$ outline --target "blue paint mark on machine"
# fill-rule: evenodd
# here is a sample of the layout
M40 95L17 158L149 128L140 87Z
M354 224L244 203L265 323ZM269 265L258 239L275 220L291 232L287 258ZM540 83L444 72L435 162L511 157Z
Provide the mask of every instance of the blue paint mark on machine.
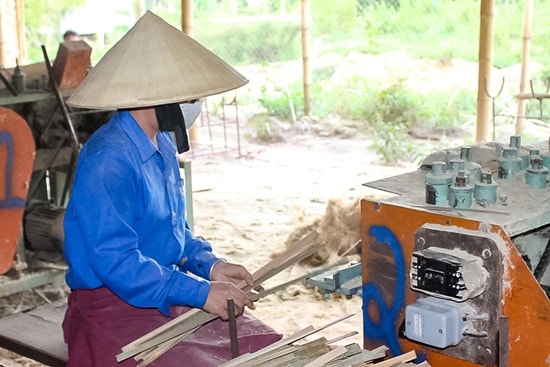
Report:
M401 245L393 232L388 228L384 226L372 226L369 230L369 235L373 236L377 242L389 246L395 260L396 274L396 279L395 290L391 304L387 304L376 284L368 282L364 284L362 293L363 295L363 327L365 337L383 340L385 344L390 350L393 355L399 355L403 353L399 344L396 332L399 313L404 308L405 302L405 261ZM379 320L373 320L367 311L367 307L372 303L378 308Z

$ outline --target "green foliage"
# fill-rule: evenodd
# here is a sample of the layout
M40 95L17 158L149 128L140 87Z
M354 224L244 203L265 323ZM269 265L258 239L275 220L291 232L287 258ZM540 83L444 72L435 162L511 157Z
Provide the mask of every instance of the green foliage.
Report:
M275 87L270 89L266 86L261 86L261 96L258 100L265 110L268 115L276 117L282 120L292 120L295 118L300 118L302 115L296 116L297 111L302 114L304 104L303 97L303 91L298 85L294 85L290 88L282 87Z
M404 88L402 83L397 83L376 91L372 95L370 101L364 104L364 117L369 121L380 121L400 125L406 127L410 126L416 122L417 117L416 113L418 101L408 89Z
M372 127L372 143L370 147L388 164L393 164L405 161L413 161L418 154L418 149L412 138L408 134L408 127L402 123L390 123L379 121Z
M324 100L331 104L331 113L350 119L368 121L379 121L403 124L409 126L418 123L431 126L452 127L462 123L467 115L475 111L476 105L476 98L473 92L465 90L443 91L435 91L427 93L416 92L409 89L401 81L386 87L371 84L367 79L360 77L353 77L342 85L331 88L330 93L324 97Z
M370 37L372 41L371 53L382 53L397 49L410 52L413 57L422 58L459 58L470 61L477 61L479 52L480 8L480 1L461 1L451 0L429 1L405 0L359 0L361 12L357 18L364 30L364 37ZM498 67L505 67L520 61L523 26L524 0L498 0L496 6L494 15L494 64ZM550 63L550 56L547 51L550 46L550 26L544 17L550 10L550 1L535 1L533 18L531 58L545 65Z
M231 23L204 25L195 31L195 38L232 65L244 65L269 62L293 60L300 57L301 48L299 35L300 27L298 23L279 21L253 21L245 22L241 20L239 24Z
M44 60L41 46L44 45L48 53L49 57L53 59L63 35L66 29L60 29L60 25L63 18L69 11L80 8L85 4L86 0L26 0L24 3L25 26L27 31L28 49L29 60L35 62Z
M256 140L262 142L272 142L281 140L282 130L283 130L281 121L278 120L272 116L267 114L256 114L249 119L247 123L250 130L246 135L248 139L252 140Z
M311 13L314 24L313 28L316 34L321 34L348 33L355 27L355 23L357 6L356 0L339 0L337 7L334 1L330 0L317 0L311 2Z

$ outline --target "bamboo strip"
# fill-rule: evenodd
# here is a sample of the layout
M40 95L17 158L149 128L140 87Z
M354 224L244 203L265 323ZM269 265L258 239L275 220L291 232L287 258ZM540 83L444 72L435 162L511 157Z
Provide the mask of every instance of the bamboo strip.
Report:
M244 354L221 365L220 367L229 367L240 366L240 363L242 363L258 356L272 351L278 348L283 345L287 345L293 343L321 330L325 329L354 315L355 314L351 314L340 318L325 325L318 329L315 329L311 326L296 333L291 336L292 337L285 338L253 353L249 354Z
M272 360L268 363L254 364L249 365L248 367L256 367L260 366L265 367L284 367L303 366L315 359L316 359L332 350L332 348L326 344L326 338L320 338L308 343L298 346L296 351L287 357L291 359L283 358Z
M240 367L248 367L257 366L261 365L263 367L267 365L267 361L271 360L275 360L275 362L280 364L281 360L281 352L285 352L287 354L291 354L293 358L305 354L309 351L319 347L329 348L326 343L326 338L320 338L301 345L288 345L285 347L279 348L271 352L265 353L261 355L242 364ZM322 351L326 353L326 350Z
M416 354L414 350L413 350L406 353L387 360L374 364L373 367L391 367L396 366L402 363L410 361L416 358Z
M371 361L385 357L387 348L386 346L382 346L372 350L363 350L358 354L354 355L347 359L342 361L336 361L329 364L326 366L335 367L342 367L359 366L372 365Z
M337 347L331 351L316 359L310 363L307 364L303 367L321 367L325 365L327 363L333 360L347 352L347 351L346 347L342 346L338 346L340 347Z
M191 334L197 329L194 329L190 331L163 343L139 354L134 358L136 361L141 360L137 367L146 367L160 356Z
M345 345L347 352L341 356L337 358L334 362L340 361L348 359L353 356L356 355L360 354L362 352L362 348L357 344L356 343L352 343L352 344Z
M174 326L170 329L162 333L157 333L153 331L154 336L146 338L143 342L117 355L117 361L119 362L164 342L195 328L199 327L216 318L216 316L199 309L194 309L182 315L183 316L187 315L187 317L180 319L178 324ZM197 310L198 312L188 315L191 312Z
M311 325L305 328L286 338L280 340L253 353L244 354L238 357L228 361L218 367L229 367L240 366L240 364L252 359L258 356L274 351L280 347L288 345L309 335L315 330Z
M327 344L332 344L347 338L357 335L360 332L356 331L352 331L339 337L332 339L328 341L327 340Z
M262 365L262 366L266 363L271 360L277 359L291 354L297 351L298 349L297 347L289 345L290 346L282 347L270 353L267 353L262 355L243 363L240 367L245 367Z

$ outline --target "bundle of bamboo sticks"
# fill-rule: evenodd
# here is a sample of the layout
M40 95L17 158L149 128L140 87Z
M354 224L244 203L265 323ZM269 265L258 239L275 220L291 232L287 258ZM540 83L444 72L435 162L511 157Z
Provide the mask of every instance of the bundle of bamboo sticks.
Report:
M134 357L135 360L140 361L139 367L146 366L155 360L179 342L192 333L201 326L218 317L199 309L193 309L172 320L124 346L121 352L116 357L118 362ZM318 250L321 243L317 232L311 232L291 248L275 258L255 272L253 274L254 286L248 286L244 282L238 286L245 292L250 292L268 279L272 277L294 264L308 257ZM254 298L257 299L261 296L266 296L269 292L254 293Z
M330 341L323 338L318 338L311 341L304 341L305 338L354 315L349 315L317 329L310 326L290 336L272 344L254 353L244 354L225 363L221 367L252 367L256 366L269 367L319 367L323 366L338 367L359 367L363 366L376 367L398 367L413 366L430 367L426 362L418 365L406 363L416 358L414 351L377 363L372 362L384 358L387 347L381 346L373 350L363 350L358 344L351 344L344 346L335 346L334 343L357 333L357 331ZM218 317L199 309L192 310L168 322L160 327L125 345L117 356L118 363L132 357L139 362L138 366L143 367L147 366L200 327ZM243 283L238 286L246 292L250 292L262 283L290 266L308 257L318 250L321 244L317 232L312 232L295 244L293 248L278 256L253 274L254 286L250 287ZM255 299L268 295L269 290L254 294Z
M372 350L362 349L358 344L354 343L343 346L333 345L338 341L357 334L356 331L330 341L323 337L318 338L311 341L304 341L304 339L324 329L353 315L350 315L330 323L318 329L309 326L286 338L272 344L256 352L244 354L221 365L220 367L323 367L407 367L415 366L429 367L428 363L415 364L409 361L416 359L416 353L413 351L382 361L386 356L387 347L383 345Z

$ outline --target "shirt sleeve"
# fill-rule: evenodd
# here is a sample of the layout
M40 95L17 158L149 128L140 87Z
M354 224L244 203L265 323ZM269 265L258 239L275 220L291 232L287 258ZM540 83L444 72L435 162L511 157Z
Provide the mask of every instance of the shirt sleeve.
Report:
M181 267L182 271L188 271L210 281L210 276L211 270L215 263L222 260L213 254L211 244L207 241L199 237L195 237L186 224L185 236L186 240L184 255Z
M139 207L136 199L139 195L139 176L132 164L110 153L107 158L100 153L83 161L73 195L80 200L72 205L70 214L78 218L86 266L90 267L94 277L98 279L100 284L109 288L128 303L138 307L153 307L168 315L171 305L186 305L200 308L205 304L210 287L208 273L216 258L212 253L210 244L193 236L191 232L187 230L184 256L189 258L186 269L198 276L194 276L183 272L177 264L163 266L153 258L143 254L138 245L139 238L134 226L139 225Z

